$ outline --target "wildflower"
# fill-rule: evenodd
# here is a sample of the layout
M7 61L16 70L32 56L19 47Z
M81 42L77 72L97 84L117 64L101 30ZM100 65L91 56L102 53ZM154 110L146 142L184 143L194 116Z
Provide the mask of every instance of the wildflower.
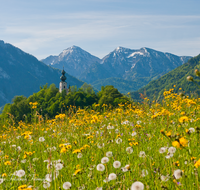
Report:
M119 144L123 141L122 140L121 138L117 138L116 141L117 144Z
M188 140L183 137L179 139L180 144L184 147L187 147L188 143Z
M182 170L178 169L176 171L175 169L173 176L174 174L175 179L180 179L182 176L182 172L183 174Z
M98 187L94 190L102 190L102 187Z
M97 166L97 170L100 171L104 171L105 170L105 166L102 164L98 164Z
M43 187L46 189L50 187L51 185L49 182L45 181L43 183Z
M161 154L165 152L166 152L166 147L162 147L159 149L159 153L161 153Z
M45 179L46 181L51 182L52 182L52 174L46 174Z
M131 190L144 190L144 184L141 182L137 181L133 183L131 187Z
M172 144L174 147L180 148L180 145L178 141L173 141Z
M144 169L143 168L141 176L144 177L147 175L148 175L148 171Z
M165 182L169 180L169 176L160 175L162 176L160 177L162 181L166 181Z
M143 159L146 155L144 151L140 151L139 156L139 157L143 157Z
M132 136L136 136L137 134L134 130L131 135Z
M189 128L188 133L190 134L195 132L195 129L193 128Z
M114 154L110 151L106 152L106 154L107 157L112 157L113 155Z
M2 177L6 177L7 175L8 174L4 173L3 172Z
M22 190L27 189L27 185L22 185L18 187L18 190Z
M200 159L193 165L197 168L200 166Z
M25 175L25 171L23 170L19 170L16 172L16 176L20 177L20 178L24 176Z
M22 160L21 159L21 163L26 163L26 159Z
M108 179L111 180L115 180L117 177L115 173L111 173L110 175L109 173Z
M55 166L56 171L57 170L61 170L63 168L63 164L59 163L58 162Z
M126 165L126 166L121 168L121 170L124 172L128 172L126 171L130 170L130 165Z
M2 184L4 180L3 178L0 178L0 184Z
M3 164L6 165L11 165L11 162L9 161L7 161Z
M63 189L70 189L71 187L71 183L69 182L65 182L63 185Z
M174 147L170 147L168 150L168 151L170 154L174 154L176 152L176 148Z
M114 169L115 168L119 168L121 166L121 162L119 161L115 161L113 164Z
M18 146L17 149L19 151L21 151L22 150L20 146Z
M127 147L126 150L127 153L131 154L133 152L133 148L131 147Z
M191 76L187 76L187 80L189 81L193 81L193 77Z
M97 145L98 148L103 148L104 147L104 143L100 144L99 142Z
M82 153L78 153L77 156L77 158L81 158L83 156Z
M181 116L183 117L179 118L179 122L181 123L190 121L188 120L190 119L186 116Z
M44 137L40 137L39 140L39 142L41 142L45 141L45 138Z
M103 157L101 160L102 165L103 164L109 162L109 158L107 157Z
M172 153L168 153L167 156L164 157L168 159L174 156L173 155Z

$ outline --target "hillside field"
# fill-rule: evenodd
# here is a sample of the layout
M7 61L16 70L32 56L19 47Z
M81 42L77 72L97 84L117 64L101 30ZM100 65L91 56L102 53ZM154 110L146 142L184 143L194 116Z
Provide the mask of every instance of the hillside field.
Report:
M111 190L141 190L145 189L192 190L200 189L200 150L199 146L200 138L200 98L196 99L178 95L172 89L164 92L164 100L160 103L153 102L151 105L146 97L142 103L124 104L120 104L119 107L111 110L107 105L103 104L99 112L93 110L77 109L73 106L65 113L56 115L55 119L45 121L43 117L36 112L37 102L31 102L32 112L31 123L20 122L16 125L11 115L1 128L0 137L0 189L5 190L39 190L43 189L54 190L62 189ZM101 105L96 104L97 107Z

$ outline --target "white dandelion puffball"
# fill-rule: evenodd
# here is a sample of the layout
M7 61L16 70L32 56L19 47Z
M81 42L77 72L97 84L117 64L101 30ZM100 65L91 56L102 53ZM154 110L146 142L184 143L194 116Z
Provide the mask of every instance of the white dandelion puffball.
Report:
M61 170L63 168L63 164L59 163L58 162L55 166L56 171L57 170Z
M136 136L137 134L137 133L133 131L131 135L132 136Z
M194 133L195 131L195 129L193 128L189 128L189 133Z
M40 137L39 140L39 142L44 142L45 140L45 138L44 137Z
M98 187L94 190L102 190L102 187Z
M121 162L119 161L114 161L113 166L115 168L119 168L121 166Z
M109 158L108 157L104 157L101 159L101 163L104 164L108 162L109 162Z
M141 175L142 177L146 177L144 176L148 175L148 171L145 169L143 169Z
M83 154L82 156L82 153L78 153L77 156L77 158L82 158Z
M126 150L127 153L130 154L133 152L133 148L131 147L127 147Z
M116 143L119 144L123 141L121 140L123 139L119 138L117 140L116 138Z
M106 154L107 157L112 157L113 155L114 154L110 151L106 152Z
M169 176L160 175L162 176L160 177L162 181L166 181L165 182L169 180Z
M168 153L167 156L164 157L168 159L174 156L173 155L172 153Z
M69 182L65 182L63 185L63 189L70 189L71 187L71 183Z
M20 146L18 146L17 149L19 151L21 151L22 150Z
M51 184L48 182L44 181L43 183L43 187L46 189L50 187Z
M176 179L180 179L181 178L183 173L182 170L178 169L176 170L175 170L173 174L175 178Z
M165 147L161 147L159 150L159 153L163 154L162 153L166 152L166 148Z
M170 154L174 154L176 152L176 148L174 147L170 147L168 150L168 151Z
M115 180L117 177L115 173L111 173L110 175L109 173L108 179L111 180Z
M137 181L133 183L131 187L131 190L144 190L144 184L141 182Z
M145 157L146 155L144 151L140 151L139 156L140 157Z
M51 182L52 182L52 175L50 174L46 174L45 179L46 181Z
M21 159L21 163L26 163L26 159L22 160Z
M16 176L20 177L20 178L24 176L25 175L25 171L23 170L19 170L17 171L16 172Z
M97 167L96 167L98 171L104 171L105 170L105 166L102 164L98 164Z
M2 184L4 180L5 179L0 178L0 184Z

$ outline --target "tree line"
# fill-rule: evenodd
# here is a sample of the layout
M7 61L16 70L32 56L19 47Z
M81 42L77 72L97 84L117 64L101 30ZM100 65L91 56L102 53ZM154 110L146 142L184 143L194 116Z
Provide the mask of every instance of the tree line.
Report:
M30 122L32 117L33 113L37 113L47 119L54 118L58 114L67 112L71 107L78 108L99 109L100 112L103 105L107 105L113 108L117 107L120 104L130 103L130 99L122 94L115 88L112 86L102 86L101 91L95 93L95 92L92 86L85 83L78 90L76 86L71 86L68 95L64 89L61 94L58 89L53 83L48 88L48 85L41 86L39 92L35 93L27 98L28 97L22 96L17 96L13 98L12 102L5 105L1 115L0 116L1 123L5 120L12 116L15 123L17 123L20 121L25 121Z

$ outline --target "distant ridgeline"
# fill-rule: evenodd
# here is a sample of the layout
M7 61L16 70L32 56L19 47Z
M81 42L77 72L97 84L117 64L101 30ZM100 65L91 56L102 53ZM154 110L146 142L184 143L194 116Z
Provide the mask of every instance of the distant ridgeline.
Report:
M165 89L168 90L173 88L175 93L182 93L187 95L191 95L191 94L195 95L199 95L200 91L200 90L194 83L190 82L187 80L187 76L193 76L193 77L197 82L200 79L196 76L194 76L194 72L195 68L200 70L200 55L196 56L196 57L189 59L189 61L166 74L160 78L156 80L152 81L144 87L134 92L130 93L134 101L142 101L141 96L142 93L145 97L147 97L151 100L162 100L163 98L163 93Z
M104 105L109 105L113 108L118 106L118 104L122 104L130 102L128 97L122 95L119 91L112 86L101 87L103 88L96 95L91 85L85 83L82 87L78 89L74 86L70 87L68 94L64 88L60 94L58 87L57 89L54 83L49 86L44 85L39 92L35 93L27 98L24 96L16 96L13 100L13 104L6 104L0 117L1 123L3 123L3 120L7 119L12 116L15 122L19 122L20 120L30 122L32 118L38 114L42 116L42 117L46 119L55 117L56 114L64 113L70 109L82 108L86 108L90 109L91 108L97 110L102 110Z

